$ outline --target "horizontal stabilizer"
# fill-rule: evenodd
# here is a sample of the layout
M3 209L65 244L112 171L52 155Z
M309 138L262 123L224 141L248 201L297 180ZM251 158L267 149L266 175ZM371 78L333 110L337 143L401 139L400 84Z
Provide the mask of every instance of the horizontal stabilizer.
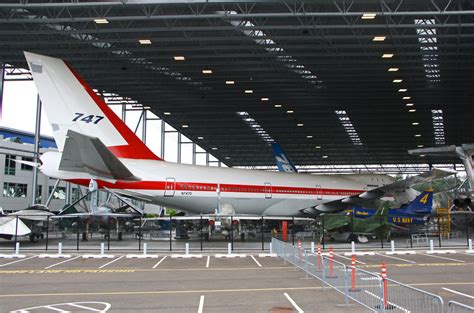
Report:
M126 181L139 181L140 179L134 176L116 156L97 138L87 136L79 133L72 130L68 130L64 148L59 168L61 170L75 172L85 172L95 177L99 178Z
M23 222L21 219L15 219L17 218L6 216L8 217L0 217L0 234L2 235L6 235L13 236L16 234L17 236L21 236L29 234L31 231Z

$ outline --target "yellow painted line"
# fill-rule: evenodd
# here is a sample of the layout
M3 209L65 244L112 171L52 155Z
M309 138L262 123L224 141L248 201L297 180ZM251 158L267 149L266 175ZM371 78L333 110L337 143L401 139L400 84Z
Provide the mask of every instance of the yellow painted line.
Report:
M285 266L283 267L261 267L263 268L256 267L226 268L210 268L204 269L200 268L180 269L171 269L173 268L165 269L161 268L155 269L137 269L133 268L111 269L85 269L75 268L67 269L45 270L26 269L22 270L0 270L0 274L67 274L90 273L124 273L147 272L169 272L192 271L225 271L260 270L258 271L267 270L272 270L291 269L292 267Z
M23 297L47 297L58 296L62 297L67 296L87 296L110 295L116 295L120 296L127 295L146 295L155 294L155 295L166 294L164 295L173 294L215 293L249 292L258 292L281 291L315 290L323 290L323 287L280 287L276 288L255 288L247 289L249 288L241 289L207 289L193 290L174 290L152 291L140 291L106 292L92 292L72 293L40 293L18 294L1 294L0 298Z

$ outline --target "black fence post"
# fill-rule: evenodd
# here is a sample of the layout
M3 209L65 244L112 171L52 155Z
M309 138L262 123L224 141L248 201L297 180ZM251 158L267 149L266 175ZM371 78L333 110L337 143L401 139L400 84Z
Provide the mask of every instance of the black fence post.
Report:
M437 215L437 221L438 235L439 247L441 247L441 242L442 240L441 235L440 220L440 215Z
M79 236L80 228L80 218L78 217L76 217L76 224L77 228L76 233L76 250L79 251L79 242L80 234ZM87 237L87 234L86 235Z
M321 215L322 221L321 226L322 224L322 234L321 238L323 249L324 251L325 247L325 224L324 220L325 222L324 216L326 215Z
M107 238L108 236L107 245L108 245L107 250L110 251L110 222L109 220L108 227L108 231Z
M412 229L412 223L410 223L409 230L410 244L410 248L413 248L413 244Z
M235 250L234 249L234 245L233 230L233 215L231 215L231 220L230 218L231 223L230 232L231 248L231 251Z
M381 235L380 234L381 240L381 247L383 250L384 246L384 230L382 226L383 221L383 217L381 214L379 218L380 233Z
M203 251L203 219L201 214L200 219L200 250Z
M15 240L14 249L16 249L17 241L18 243L17 236L18 230L19 216L16 216L16 220L15 233Z
M48 251L49 237L49 222L50 216L47 216L47 220L46 227L47 228L46 233L46 238L45 247L46 251Z
M466 238L467 246L469 246L470 233L469 232L469 223L470 221L468 217L470 216L466 214L466 219L465 217L466 225Z
M169 229L170 233L169 238L170 241L169 246L169 250L172 251L172 216L169 216Z
M140 215L139 220L139 227L138 232L139 230L138 239L139 239L138 242L138 251L141 251L141 242L143 234L142 231L142 218Z
M265 217L261 216L261 239L262 251L264 251L264 224L264 218Z

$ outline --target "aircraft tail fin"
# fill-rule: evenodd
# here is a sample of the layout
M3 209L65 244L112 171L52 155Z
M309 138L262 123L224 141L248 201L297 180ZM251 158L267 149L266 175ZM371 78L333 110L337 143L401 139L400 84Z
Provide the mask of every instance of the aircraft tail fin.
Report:
M433 192L432 190L428 190L421 193L412 201L405 207L404 211L406 211L406 213L413 214L427 214L431 213L433 205Z
M117 158L149 159L160 160L126 125L89 86L67 63L60 59L27 52L24 53L48 119L52 127L53 133L58 149L62 152L64 148L68 131L71 130L87 136L98 138Z
M277 165L278 169L278 171L283 172L291 172L296 173L298 172L296 168L289 158L286 155L283 151L281 147L278 143L272 143L272 150L273 150Z

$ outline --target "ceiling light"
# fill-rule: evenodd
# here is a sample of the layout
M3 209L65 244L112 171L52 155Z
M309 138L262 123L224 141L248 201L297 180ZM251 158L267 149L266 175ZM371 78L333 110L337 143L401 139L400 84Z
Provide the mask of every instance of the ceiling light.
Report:
M147 39L141 39L140 38L139 43L143 45L148 45L152 43L151 40Z
M232 85L236 83L232 80L229 80L225 82L225 84L230 85Z
M253 90L245 90L245 93L248 94L252 94L253 92Z
M185 57L183 56L174 56L174 60L177 61L184 61L185 59Z
M409 112L412 113L416 112L416 109L410 109Z
M288 110L287 112L288 114L292 114L295 112L292 110Z
M409 100L412 98L410 96L407 96L403 97L403 100Z
M298 123L297 126L300 127L304 126L304 124L302 123Z
M364 19L374 19L376 17L376 13L364 13L361 18Z
M423 145L417 145L418 148L423 148L425 146Z
M196 138L199 140L203 140L205 138L201 136L200 136Z
M263 97L262 96L261 101L269 101L269 98L265 97Z
M400 68L392 67L387 70L390 72L397 72L399 69Z
M419 122L413 122L412 125L415 126L419 125Z
M373 41L383 41L387 38L384 36L375 36L373 39Z
M206 74L212 74L212 70L208 69L205 69L201 71L203 72L201 73Z
M407 103L406 105L407 107L411 107L414 106L414 103Z
M421 134L415 134L415 137L421 137Z
M213 150L217 150L219 148L215 147L210 148Z
M421 157L425 157L425 155L421 154L422 155L418 155Z
M310 139L314 137L312 135L308 135L307 134L306 138Z
M321 146L317 146L314 148L318 149L321 149Z
M183 124L182 127L183 128L187 128L190 127L186 124Z
M393 83L400 83L404 80L400 79L395 79L394 78Z
M274 107L279 108L283 106L279 104L275 104L277 105L274 105Z
M323 155L322 158L324 158L324 159L329 157L327 155Z
M149 110L152 108L148 106L145 106L144 109Z
M97 24L107 24L110 22L106 19L100 18L102 19L94 19L94 22Z
M399 89L398 92L405 92L408 90L406 89Z
M171 113L169 112L164 112L164 115L171 115Z
M225 159L230 159L230 157L228 156L226 156Z
M382 55L382 58L391 58L395 55L390 53L386 53Z

